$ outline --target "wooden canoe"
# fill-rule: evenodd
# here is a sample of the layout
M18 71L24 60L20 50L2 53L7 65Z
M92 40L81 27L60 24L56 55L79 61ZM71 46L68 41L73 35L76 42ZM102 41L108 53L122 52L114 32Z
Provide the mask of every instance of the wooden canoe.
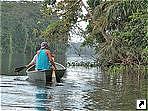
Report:
M46 84L52 82L52 69L44 71L35 71L35 66L31 66L33 67L28 68L26 71L28 77L28 81L35 83L45 83ZM63 65L60 64L55 62L56 68L57 68L55 72L56 74L56 78L57 82L60 82L62 77L63 77L64 73L65 73L66 69Z

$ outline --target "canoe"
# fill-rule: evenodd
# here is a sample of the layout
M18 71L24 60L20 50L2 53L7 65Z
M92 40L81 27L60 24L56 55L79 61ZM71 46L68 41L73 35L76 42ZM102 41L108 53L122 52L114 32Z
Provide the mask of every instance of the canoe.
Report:
M45 84L53 82L52 81L52 69L51 69L44 71L40 70L42 71L35 71L35 66L31 66L33 67L28 68L26 71L28 77L28 81L35 83L45 83ZM63 77L66 70L66 68L62 65L58 63L55 62L56 68L57 68L55 72L56 76L57 83L58 82L60 82L62 77Z

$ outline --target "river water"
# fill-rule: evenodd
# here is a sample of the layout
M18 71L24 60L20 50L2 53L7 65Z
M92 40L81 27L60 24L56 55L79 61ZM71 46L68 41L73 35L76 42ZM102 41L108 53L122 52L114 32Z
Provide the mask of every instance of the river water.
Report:
M53 87L50 86L36 85L26 81L27 76L10 76L2 75L0 76L1 80L0 86L1 90L1 110L28 111L83 111L114 110L136 110L136 99L147 99L147 81L142 75L136 74L127 74L109 75L101 73L101 69L96 67L90 68L74 66L69 66L71 67L67 67L66 73L62 79L62 83L57 86ZM75 59L70 58L70 61ZM81 59L83 58L79 58L79 60Z

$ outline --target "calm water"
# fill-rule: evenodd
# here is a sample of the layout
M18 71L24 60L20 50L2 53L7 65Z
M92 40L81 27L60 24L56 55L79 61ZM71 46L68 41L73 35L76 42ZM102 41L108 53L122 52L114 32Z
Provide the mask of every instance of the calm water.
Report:
M36 111L65 111L63 110L70 111L87 111L104 110L102 109L111 110L116 110L120 109L125 110L136 110L136 100L138 99L147 98L147 81L142 75L134 74L115 75L113 76L101 73L100 69L98 68L73 67L68 67L65 76L63 77L63 81L60 85L55 87L38 85L38 86L30 83L25 80L28 77L24 76L1 76L1 81L0 85L1 89L1 110L15 110L20 111L24 110L25 111L29 110Z

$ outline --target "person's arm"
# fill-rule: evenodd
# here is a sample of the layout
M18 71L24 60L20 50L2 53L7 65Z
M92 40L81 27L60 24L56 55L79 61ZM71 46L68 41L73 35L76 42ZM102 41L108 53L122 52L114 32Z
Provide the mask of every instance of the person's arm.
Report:
M49 50L46 50L46 52L50 61L53 66L53 67L55 71L56 67L51 53Z
M35 64L36 62L37 53L33 58L31 62L27 65L25 65L27 68Z

